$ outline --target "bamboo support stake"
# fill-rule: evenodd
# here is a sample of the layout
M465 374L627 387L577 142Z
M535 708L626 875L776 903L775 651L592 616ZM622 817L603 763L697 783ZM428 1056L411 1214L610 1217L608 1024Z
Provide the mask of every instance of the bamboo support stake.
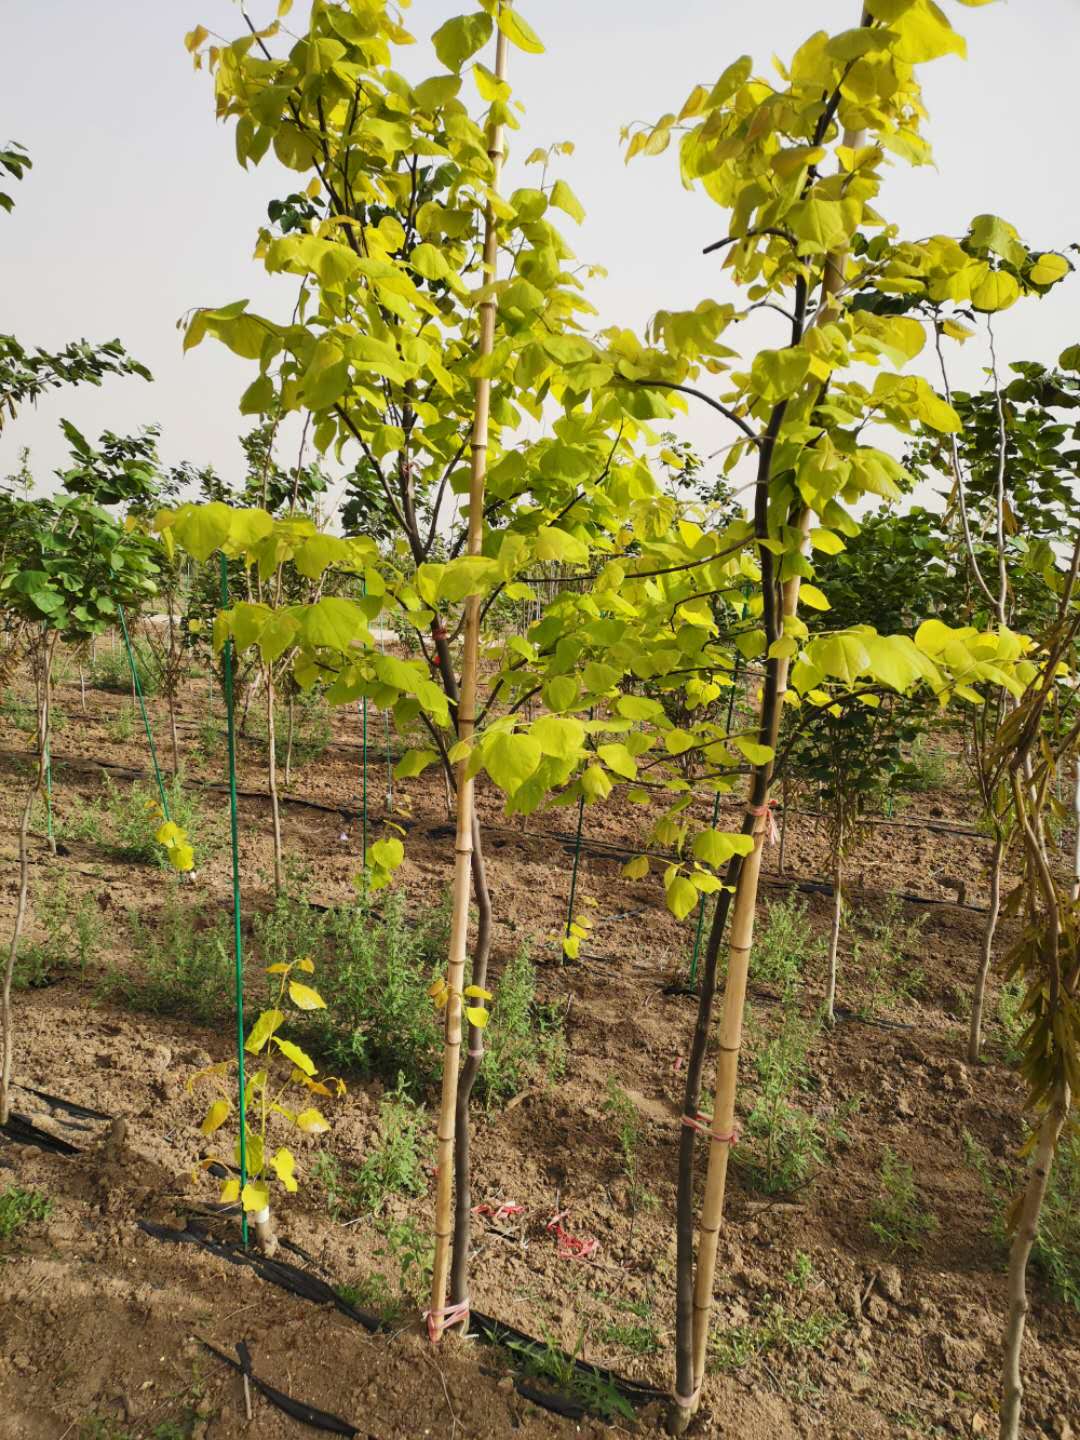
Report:
M768 813L768 778L760 803L748 807L755 816L753 849L740 870L736 889L721 1018L713 1119L710 1128L710 1147L700 1225L693 1302L693 1393L681 1401L681 1407L693 1414L704 1378L709 1319L730 1152L735 1139L735 1107L739 1057L758 889L764 847L771 823ZM763 715L763 742L775 747L787 684L788 662L783 658L777 665L776 692L771 705L772 714ZM797 576L785 583L782 610L783 617L796 614L800 580ZM799 524L804 537L809 533L810 511L803 511Z
M455 857L442 1082L438 1131L435 1248L428 1330L433 1344L439 1341L447 1325L467 1317L467 1298L449 1314L445 1309L453 1220L454 1153L462 1026L462 994L467 947L473 852L473 779L467 775L467 760L462 760L457 771ZM484 488L486 480L491 379L485 376L477 380L471 454L467 554L476 556L482 553ZM479 642L480 595L468 595L464 601L463 654L457 723L458 739L467 740L474 731ZM493 204L486 208L483 259L483 284L489 286L496 276L498 238ZM497 301L489 295L480 305L479 359L492 355ZM490 125L488 152L492 163L491 193L497 193L502 169L504 140L502 124ZM497 33L495 76L500 83L505 77L508 46L501 28Z

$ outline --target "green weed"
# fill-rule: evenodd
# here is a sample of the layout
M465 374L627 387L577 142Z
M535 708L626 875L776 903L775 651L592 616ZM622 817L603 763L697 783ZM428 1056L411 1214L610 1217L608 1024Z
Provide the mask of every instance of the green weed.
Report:
M51 984L62 974L74 972L83 973L99 959L103 927L95 901L89 893L73 902L69 896L67 878L63 871L47 872L39 893L35 894L33 902L34 915L45 937L20 946L13 976L13 984L18 988L34 988Z
M0 1193L0 1241L5 1242L11 1239L16 1233L29 1224L46 1220L52 1213L54 1202L41 1192L16 1186L10 1186Z
M132 687L131 669L126 651L122 643L118 643L115 649L100 649L91 672L91 682L96 688L114 692L129 693ZM159 687L159 674L148 645L142 639L134 639L132 646L139 683L143 697L149 698L157 694Z
M122 789L106 776L106 821L112 847L120 857L130 861L153 864L165 869L169 868L165 850L154 838L163 821L160 794L155 782L137 781ZM207 812L196 789L185 786L184 775L180 773L164 781L170 819L186 832L188 840L195 850L196 865L201 868L224 849L227 837L225 817L222 811Z
M913 920L904 920L902 900L891 894L877 917L861 916L859 922L866 935L856 937L853 944L853 960L863 967L864 984L869 994L858 1010L861 1015L869 1017L881 1011L894 1011L925 992L925 971L911 958L925 946L923 931L927 916L918 914Z
M747 1171L754 1187L767 1194L788 1194L808 1184L825 1161L827 1136L817 1118L791 1102L810 1085L809 1050L821 1031L821 1018L807 1019L798 1011L798 991L789 991L785 999L779 1031L769 1040L755 1024L751 1028L757 1085L753 1104L745 1123L744 1136L734 1151L736 1162ZM843 1138L843 1131L836 1131L836 1138Z
M114 744L123 744L131 740L134 733L134 714L132 709L126 705L115 712L106 725L107 738Z
M938 1229L938 1219L921 1205L911 1165L899 1159L891 1148L886 1147L882 1154L879 1195L872 1205L869 1228L876 1238L892 1252L903 1250L918 1252L922 1250L924 1240Z
M209 1024L232 1013L232 921L218 911L192 905L188 896L182 894L179 880L168 883L164 907L155 925L133 911L127 917L133 952L133 968L129 973L111 969L102 983L102 991L108 998L118 998L132 1008L154 1014L180 1015L196 1024Z
M390 1196L418 1196L426 1192L425 1165L431 1154L431 1138L425 1123L425 1111L403 1091L400 1076L398 1088L384 1096L380 1104L377 1142L370 1145L360 1166L345 1174L337 1158L324 1151L318 1158L314 1174L326 1188L329 1211L335 1219L363 1214L381 1215Z
M776 985L784 994L800 984L807 971L825 957L825 942L810 929L806 902L794 896L767 904L765 923L757 929L750 960L750 972L754 979Z
M525 1374L551 1383L562 1393L577 1400L592 1413L609 1422L619 1419L635 1420L635 1412L629 1403L611 1383L597 1371L578 1366L577 1362L582 1352L585 1332L582 1326L572 1356L565 1355L553 1339L545 1334L544 1343L509 1341L507 1347Z
M525 946L521 946L508 961L498 982L497 996L484 1037L485 1057L477 1081L477 1092L489 1107L510 1099L541 1074L553 1081L561 1076L565 1067L565 1046L561 1015L557 1006L539 1003L536 998L536 972Z
M1033 1261L1058 1299L1080 1311L1080 1128L1075 1125L1061 1136L1050 1174L1032 1254ZM994 1161L966 1130L964 1136L965 1157L978 1174L991 1207L991 1234L997 1247L1003 1251L1008 1243L1006 1214L1019 1180L1007 1163Z
M656 1204L656 1199L642 1186L639 1176L639 1150L643 1134L640 1114L632 1100L613 1078L609 1077L603 1110L615 1121L623 1172L627 1187L627 1200L632 1216L641 1208L648 1208Z
M743 1368L753 1360L779 1350L791 1356L807 1350L821 1350L847 1323L842 1315L817 1309L804 1316L798 1316L787 1310L782 1303L766 1294L759 1315L750 1323L717 1331L710 1336L709 1351L714 1365L719 1370L729 1372Z

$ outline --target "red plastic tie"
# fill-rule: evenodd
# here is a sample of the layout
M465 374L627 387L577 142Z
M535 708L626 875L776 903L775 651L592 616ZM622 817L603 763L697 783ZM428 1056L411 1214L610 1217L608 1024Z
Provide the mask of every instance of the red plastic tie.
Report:
M570 1235L560 1223L569 1213L568 1209L556 1214L548 1223L546 1227L549 1231L554 1231L558 1246L558 1255L563 1258L589 1258L599 1249L599 1241L594 1238L586 1239Z
M470 1313L470 1301L468 1297L461 1302L441 1309L424 1311L423 1315L431 1343L436 1344L441 1336L442 1331L468 1318Z
M525 1206L513 1202L507 1202L494 1207L489 1204L485 1203L472 1207L472 1213L485 1216L497 1221L525 1212Z
M776 805L776 800L768 800L765 805L748 807L748 813L757 816L767 816L769 824L766 844L772 844L778 842L779 834L772 808Z

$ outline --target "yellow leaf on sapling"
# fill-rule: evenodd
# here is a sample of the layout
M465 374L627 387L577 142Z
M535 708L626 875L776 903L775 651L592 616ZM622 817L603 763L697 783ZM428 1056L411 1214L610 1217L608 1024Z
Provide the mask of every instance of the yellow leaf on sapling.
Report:
M225 1099L219 1099L210 1106L200 1128L203 1134L209 1136L219 1129L224 1124L230 1113L231 1106L229 1101Z
M325 1002L319 994L312 988L295 981L289 981L288 990L290 998L299 1009L309 1011L326 1007Z

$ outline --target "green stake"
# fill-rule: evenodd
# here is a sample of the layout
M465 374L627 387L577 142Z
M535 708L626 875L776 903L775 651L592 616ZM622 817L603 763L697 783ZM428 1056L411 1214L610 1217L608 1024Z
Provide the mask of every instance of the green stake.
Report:
M244 1247L248 1245L248 1225L242 1197L247 1183L246 1115L244 1101L246 1088L244 1055L243 974L238 841L238 821L233 677L233 643L230 638L225 644L223 654L227 719L227 735L231 831L236 1020L236 1042L238 1067L239 1149L241 1199L241 1230ZM228 609L228 578L226 557L223 553L220 558L221 598L222 609Z

